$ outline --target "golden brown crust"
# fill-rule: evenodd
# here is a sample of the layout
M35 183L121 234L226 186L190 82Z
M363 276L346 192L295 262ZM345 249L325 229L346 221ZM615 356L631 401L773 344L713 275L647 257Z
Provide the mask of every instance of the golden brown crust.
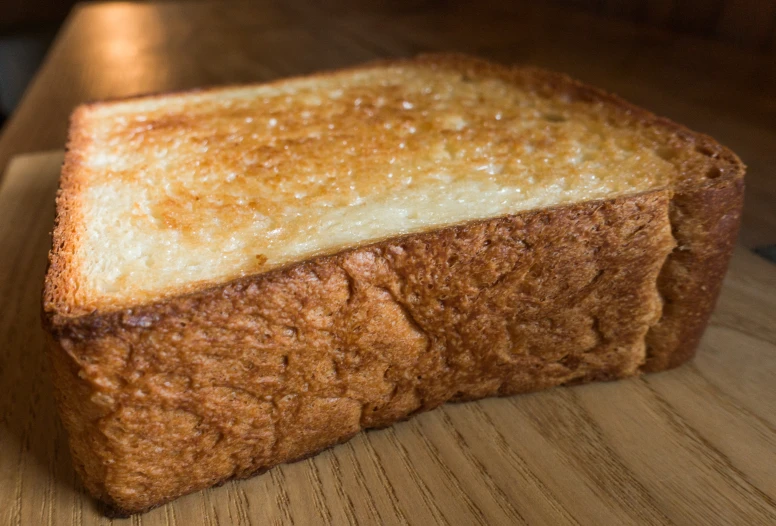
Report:
M537 390L556 385L609 379L674 367L691 356L714 304L737 231L743 190L743 163L716 142L561 75L534 70L511 70L469 58L432 56L418 59L434 67L489 68L546 91L548 97L568 92L603 104L602 109L665 135L666 156L675 148L697 148L706 160L683 163L674 188L635 196L557 207L401 237L312 260L129 309L79 310L68 299L74 286L72 245L79 234L78 169L83 143L75 113L57 206L58 216L44 299L44 324L51 335L54 376L60 410L69 433L76 468L91 494L127 514L142 511L186 493L234 477L239 478L330 446L363 429L383 426L451 400L465 400Z
M675 194L671 202L670 217L677 246L668 259L659 277L658 284L664 304L661 320L647 335L648 360L642 369L647 372L655 372L675 367L685 362L693 356L718 297L738 233L743 202L744 183L742 178L731 179L696 190L686 190Z
M86 110L80 106L71 116L64 163L62 168L56 200L56 216L52 236L52 248L49 254L49 263L44 284L43 297L43 309L44 319L54 314L65 316L77 315L78 312L71 314L74 290L78 287L77 279L79 262L75 255L77 247L83 234L83 215L81 197L84 184L80 177L86 143L83 121Z
M548 209L407 236L246 279L173 300L53 327L56 379L62 391L78 399L78 405L59 398L75 456L92 464L75 464L92 493L124 510L134 512L231 477L240 477L330 446L365 428L380 427L451 400L465 400L537 390L565 383L634 375L645 358L644 335L659 315L660 303L655 284L662 265L673 246L668 217L668 192L659 192Z

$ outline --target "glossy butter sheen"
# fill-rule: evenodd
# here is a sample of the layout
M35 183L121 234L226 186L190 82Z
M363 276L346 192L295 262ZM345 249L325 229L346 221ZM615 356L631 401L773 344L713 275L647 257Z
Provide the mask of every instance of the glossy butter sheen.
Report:
M338 73L322 79L308 78L277 84L186 94L164 99L146 99L92 106L85 119L89 145L83 157L85 234L79 246L80 281L92 297L154 299L180 286L233 278L391 236L553 205L632 193L669 184L677 170L641 130L607 121L604 112L589 112L589 102L561 98L547 99L497 78L462 76L459 72L408 67Z

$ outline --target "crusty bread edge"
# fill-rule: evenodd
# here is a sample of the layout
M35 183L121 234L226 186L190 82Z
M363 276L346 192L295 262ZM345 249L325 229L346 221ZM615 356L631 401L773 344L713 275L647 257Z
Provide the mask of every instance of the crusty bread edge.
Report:
M78 170L82 163L82 149L84 141L81 135L87 106L79 106L71 115L63 165L61 171L56 198L56 213L52 235L52 247L48 255L48 266L44 283L42 308L44 321L48 319L54 314L68 316L70 310L68 306L68 297L77 286L77 261L75 255L81 233L78 227L83 221L83 213L79 196L80 184L78 174Z
M739 176L720 181L701 189L675 193L669 211L674 236L678 245L667 259L658 279L658 289L664 301L664 310L661 319L647 334L647 361L642 367L643 372L655 372L677 367L693 357L716 304L736 241L741 220L744 194L743 168ZM697 236L687 236L682 232L685 220L678 218L688 211L693 215L692 220L698 223L702 233ZM683 272L689 268L691 273Z

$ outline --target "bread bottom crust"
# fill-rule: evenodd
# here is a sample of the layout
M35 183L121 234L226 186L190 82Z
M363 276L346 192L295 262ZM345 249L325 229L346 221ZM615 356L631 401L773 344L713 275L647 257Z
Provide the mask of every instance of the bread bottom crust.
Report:
M142 512L190 492L263 472L277 464L303 459L351 438L361 430L383 427L446 403L536 391L554 386L621 378L675 364L676 360L652 360L647 355L648 332L665 322L664 281L676 245L671 225L669 191L661 190L604 201L574 204L404 236L240 280L213 289L125 311L84 316L50 328L57 399L70 439L75 465L87 488L117 517ZM715 273L723 269L729 254L724 243L713 253ZM700 306L710 312L716 293L713 289Z

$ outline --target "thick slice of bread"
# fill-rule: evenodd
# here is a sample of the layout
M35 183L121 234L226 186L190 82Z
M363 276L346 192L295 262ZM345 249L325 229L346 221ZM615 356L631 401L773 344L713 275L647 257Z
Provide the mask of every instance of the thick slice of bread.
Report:
M507 68L460 55L433 55L271 83L89 104L74 112L57 205L58 213L44 294L44 324L51 337L56 391L78 472L95 496L122 513L139 512L191 491L307 456L346 439L364 428L385 426L448 401L518 393L564 384L621 377L673 367L692 356L714 304L737 231L742 201L744 168L738 157L714 141L559 74L528 68Z

